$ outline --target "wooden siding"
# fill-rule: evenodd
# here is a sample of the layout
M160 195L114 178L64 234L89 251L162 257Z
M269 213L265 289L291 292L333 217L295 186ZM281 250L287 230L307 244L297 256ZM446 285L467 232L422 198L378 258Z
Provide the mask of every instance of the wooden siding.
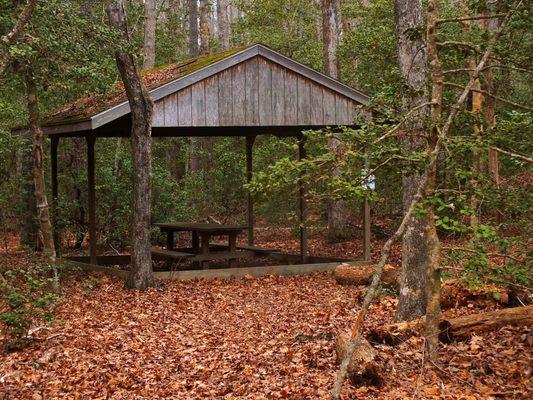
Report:
M270 126L333 126L354 124L358 103L347 97L331 90L312 80L307 78L262 57L257 56L176 92L155 102L154 106L153 127L163 127Z

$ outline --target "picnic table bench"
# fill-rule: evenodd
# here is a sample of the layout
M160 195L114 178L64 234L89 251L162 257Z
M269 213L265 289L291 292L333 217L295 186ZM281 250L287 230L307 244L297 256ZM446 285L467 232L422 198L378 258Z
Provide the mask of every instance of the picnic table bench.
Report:
M154 226L157 226L162 232L166 233L166 249L152 248L152 255L159 258L184 259L190 260L194 263L199 263L202 268L208 268L209 261L222 260L229 260L230 266L233 266L235 260L242 258L250 258L254 255L253 251L242 250L237 248L237 236L248 227L242 226L225 224L205 223L192 223L179 222L175 223L155 223ZM175 249L174 232L191 232L192 238L192 248L181 248ZM218 244L210 246L210 241L212 236L228 236L228 246Z

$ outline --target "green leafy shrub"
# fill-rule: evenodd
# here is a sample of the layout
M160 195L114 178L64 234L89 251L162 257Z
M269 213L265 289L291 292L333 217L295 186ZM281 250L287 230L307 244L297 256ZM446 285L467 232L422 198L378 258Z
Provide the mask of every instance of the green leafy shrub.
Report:
M0 276L0 292L3 298L0 302L0 314L1 330L5 349L11 351L23 348L31 338L30 329L38 323L47 323L51 321L53 314L53 308L59 297L52 290L54 279L51 266L47 264L38 264L26 269L22 268L5 272L5 276Z

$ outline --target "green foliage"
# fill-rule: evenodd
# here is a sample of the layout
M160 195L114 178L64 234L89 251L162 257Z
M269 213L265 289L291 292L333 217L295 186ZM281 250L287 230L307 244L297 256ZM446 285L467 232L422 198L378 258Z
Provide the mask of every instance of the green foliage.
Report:
M53 306L58 302L58 296L50 289L53 284L53 270L50 265L37 263L27 268L21 267L7 271L0 278L0 291L3 295L0 304L0 319L2 332L4 339L4 345L7 350L16 350L25 346L28 342L30 329L39 323L49 323L53 316Z

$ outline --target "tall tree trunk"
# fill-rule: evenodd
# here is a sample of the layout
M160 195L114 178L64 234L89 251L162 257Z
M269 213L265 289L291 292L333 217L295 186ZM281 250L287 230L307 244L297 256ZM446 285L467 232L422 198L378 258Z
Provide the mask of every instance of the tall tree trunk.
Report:
M150 231L151 196L151 129L153 105L148 93L139 76L137 65L134 55L122 50L118 50L115 55L118 69L122 78L130 106L132 122L131 141L133 160L133 211L132 242L133 246L132 257L132 272L127 283L129 287L143 290L153 284L153 274L151 254ZM115 0L110 3L108 9L109 18L111 27L120 30L125 41L129 41L129 37L126 12L123 0Z
M339 79L339 65L337 55L336 53L339 45L339 0L322 0L322 12L323 52L324 68L325 74L335 79Z
M56 259L56 252L54 242L53 230L47 198L44 167L43 132L39 124L40 119L38 105L37 88L32 71L26 71L27 104L29 119L29 129L31 133L33 148L33 175L35 190L35 195L37 210L37 214L42 237L43 247L43 251L53 269L54 275L52 288L55 290L59 289L59 280L57 271L55 267Z
M199 39L198 24L198 5L197 0L188 0L188 5L189 11L188 15L189 25L189 30L188 34L189 38L189 56L193 57L197 56L199 52L198 39Z
M433 363L437 361L437 350L439 339L440 293L440 244L435 225L435 206L430 202L426 205L427 217L426 231L428 252L427 287L426 330L425 328L426 347L429 358ZM438 0L430 0L427 9L427 41L428 53L431 75L431 110L428 146L428 153L434 152L439 136L439 125L441 120L443 97L443 72L437 50L437 40ZM433 198L436 186L437 168L437 162L434 162L427 171L426 198ZM477 77L472 77L474 86Z
M38 0L28 0L23 8L21 9L16 22L12 29L6 34L0 37L0 76L3 74L9 62L10 56L10 47L14 44L23 36L26 26L31 19Z
M228 0L217 0L217 13L218 33L218 37L220 46L222 50L228 50L230 47L230 33L229 18L228 14L229 10L229 5Z
M25 146L19 153L19 170L23 180L21 187L21 203L23 207L23 217L21 223L21 233L20 238L21 244L35 250L39 250L39 238L38 240L39 229L37 215L35 192L35 187L33 181L33 158L31 149Z
M336 52L337 52L339 44L340 27L339 20L339 0L323 0L322 5L322 26L323 48L323 60L325 73L335 79L339 79L339 64ZM348 211L347 203L345 201L329 199L328 204L328 224L327 237L330 242L335 242L345 239L349 236ZM338 160L342 157L342 149L339 140L335 138L329 138L329 148ZM334 168L332 172L334 178L339 176L339 172L338 168Z
M210 32L209 22L210 18L210 5L208 0L200 0L200 6L199 10L200 16L200 53L205 54L209 53L209 42L211 33Z
M487 134L490 136L494 135L496 124L496 100L488 95L485 99L485 117L488 130ZM488 172L493 184L498 188L500 183L498 152L490 146L488 152ZM484 74L485 91L494 94L495 89L494 82L493 69L488 67ZM493 19L487 19L482 21L483 28L488 32L493 32L496 27L496 21ZM496 224L501 224L501 213L495 208L493 215ZM487 14L491 12L490 7L487 12Z
M474 144L472 155L472 162L470 184L472 192L470 199L470 204L472 211L470 218L470 226L474 227L479 224L478 210L479 206L477 191L479 187L479 182L481 170L481 156L476 144ZM475 78L471 93L471 107L470 112L472 119L472 124L473 132L472 141L477 142L481 139L482 127L479 123L479 118L483 110L483 95L479 92L481 85L479 78ZM471 13L467 2L462 0L459 5L464 17L469 17ZM470 76L477 63L474 54L468 60L468 68L472 70ZM472 22L467 20L461 23L463 28L467 33L471 32L471 26Z
M421 0L395 0L394 4L395 8L396 26L398 41L398 62L402 78L406 85L406 91L402 96L402 109L404 113L413 108L422 105L427 102L426 53L426 46L421 36L412 34L413 31L424 32L424 10ZM399 301L396 313L396 320L410 320L425 314L427 303L426 287L429 252L428 244L427 217L415 217L410 220L403 237L402 246L402 268L400 280L400 290ZM405 133L403 142L404 152L423 151L426 147L426 142L423 138L425 131L425 119L427 115L427 107L421 107L418 111L414 112L409 120L404 123ZM402 180L404 213L407 211L420 184L425 178L423 174L415 173L403 174Z
M80 6L80 9L86 18L90 18L92 16L93 10L93 1L91 0L84 0Z
M85 219L85 209L81 197L82 189L76 184L71 190L71 199L75 205L73 220L75 221L77 230L76 235L76 241L74 247L76 249L82 249L83 243L85 236L85 230L86 226ZM84 161L79 151L84 145L85 139L77 137L72 140L73 147L71 147L69 157L70 170L74 172L72 178L75 183L75 175L77 171L83 170L84 166Z
M156 0L145 0L145 20L144 43L144 60L143 69L146 70L153 68L155 65L155 53L156 31L157 18L156 11Z

